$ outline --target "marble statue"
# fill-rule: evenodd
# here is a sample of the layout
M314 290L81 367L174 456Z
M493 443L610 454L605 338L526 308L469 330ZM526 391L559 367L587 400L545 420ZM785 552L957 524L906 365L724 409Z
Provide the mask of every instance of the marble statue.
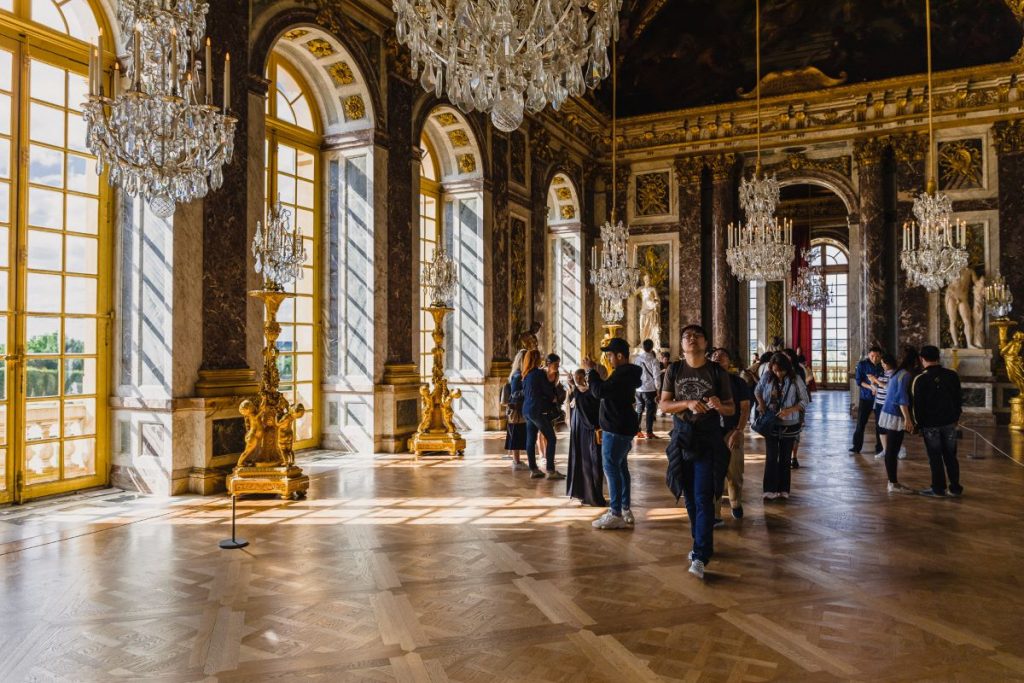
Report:
M986 288L986 277L983 275L979 276L975 275L973 279L973 308L972 312L973 332L973 346L976 348L985 348L986 338L985 340Z
M971 286L975 276L971 268L964 268L956 279L947 287L945 295L945 306L949 322L949 331L952 342L952 348L960 348L960 336L957 328L958 320L962 322L964 340L968 348L981 348L975 342L971 292Z
M645 274L643 278L643 286L636 291L641 298L639 316L639 339L641 343L650 338L658 348L661 344L660 299L656 288L651 285L650 275Z

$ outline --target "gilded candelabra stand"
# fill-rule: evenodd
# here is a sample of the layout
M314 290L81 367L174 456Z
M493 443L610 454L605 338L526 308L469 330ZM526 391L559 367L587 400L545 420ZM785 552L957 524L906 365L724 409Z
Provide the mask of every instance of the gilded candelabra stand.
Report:
M295 295L284 291L279 282L289 282L300 276L302 265L306 257L301 235L289 232L288 213L278 203L271 213L265 233L258 224L253 250L256 257L256 268L265 274L263 289L248 292L250 296L263 300L265 311L263 361L259 392L254 396L242 401L239 408L246 425L245 447L227 483L228 490L232 495L251 494L275 494L284 499L305 497L310 480L296 464L293 447L295 423L305 415L303 404L292 406L280 390L277 342L282 329L276 318L282 302Z
M991 280L985 292L985 302L989 313L993 318L990 324L998 330L998 349L1003 359L1008 379L1017 389L1018 395L1009 401L1011 413L1010 418L1010 429L1024 432L1024 332L1018 331L1011 336L1010 331L1018 324L1008 317L1013 305L1013 296L1003 277L997 274Z
M425 453L447 453L453 456L463 456L467 443L455 427L453 402L461 397L461 390L450 390L444 372L444 319L454 309L446 303L452 300L457 284L457 271L454 262L441 250L436 250L433 261L424 267L423 282L427 290L432 290L431 305L425 308L432 316L434 323L432 335L434 346L432 353L432 387L425 384L420 386L421 418L415 435L410 438L408 447L417 457Z

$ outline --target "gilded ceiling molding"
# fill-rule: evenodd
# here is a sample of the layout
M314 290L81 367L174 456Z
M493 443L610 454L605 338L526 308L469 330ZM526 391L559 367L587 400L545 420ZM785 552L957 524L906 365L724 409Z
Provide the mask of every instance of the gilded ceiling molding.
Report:
M1017 154L1024 153L1024 121L1018 120L1013 120L1009 121L1001 121L994 124L992 129L996 147L998 154Z
M764 169L766 173L771 174L802 172L810 171L817 172L835 173L847 178L852 177L851 158L847 155L820 159L816 158L808 158L804 153L795 153L787 156L785 160L771 165L765 165Z
M777 71L766 74L762 79L760 84L762 97L771 97L813 91L835 87L844 84L848 77L846 72L841 72L838 78L831 78L814 66L808 66L801 69ZM756 95L756 87L748 92L739 87L736 94L743 99L753 99Z

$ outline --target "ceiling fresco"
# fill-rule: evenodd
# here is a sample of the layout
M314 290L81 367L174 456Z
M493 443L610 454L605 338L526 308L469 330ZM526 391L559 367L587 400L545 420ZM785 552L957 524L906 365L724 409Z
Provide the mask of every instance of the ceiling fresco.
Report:
M622 13L622 38L619 45L619 114L629 116L735 101L739 90L750 92L755 85L754 0L625 0ZM762 0L762 73L816 67L826 76L855 83L925 72L924 0ZM940 71L1007 61L1021 48L1024 33L1004 0L945 0L933 3L933 42L935 70ZM600 108L610 112L611 83L609 79L594 94Z

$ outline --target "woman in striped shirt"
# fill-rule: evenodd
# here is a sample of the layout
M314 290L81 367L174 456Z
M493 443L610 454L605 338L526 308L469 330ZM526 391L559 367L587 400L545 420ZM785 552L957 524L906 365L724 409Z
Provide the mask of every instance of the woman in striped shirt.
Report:
M874 398L874 412L876 428L879 432L880 439L882 444L882 450L875 453L875 459L882 459L884 455L887 438L885 430L878 425L878 420L886 398L888 383L895 371L896 363L895 359L890 353L882 353L881 362L884 373L880 376L869 375L868 378L873 386Z

